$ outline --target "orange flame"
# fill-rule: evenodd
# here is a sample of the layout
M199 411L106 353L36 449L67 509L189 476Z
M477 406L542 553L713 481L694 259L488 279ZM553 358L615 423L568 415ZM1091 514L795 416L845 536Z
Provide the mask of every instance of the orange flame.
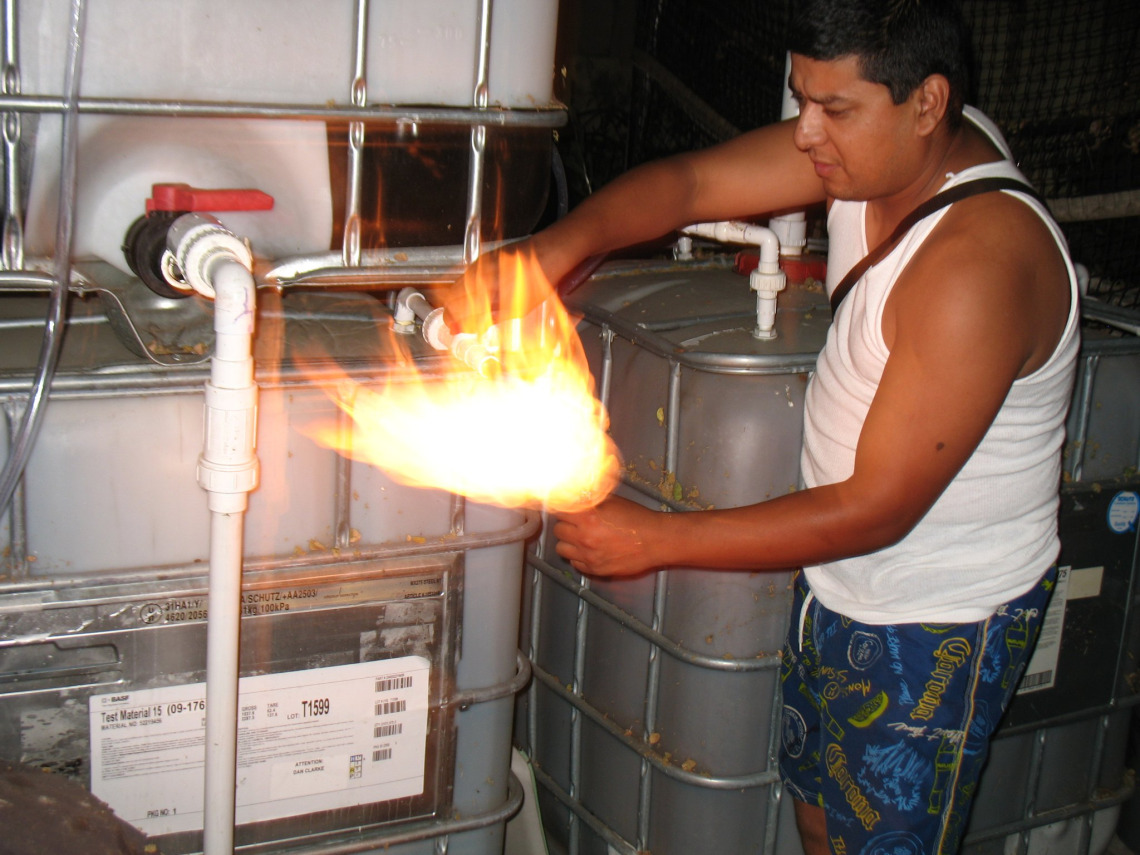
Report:
M501 271L494 282L477 271L468 276L467 313L462 320L463 332L481 331L481 341L497 357L502 370L485 377L450 355L419 365L407 355L381 386L367 386L345 377L325 390L355 424L351 437L332 425L314 429L310 435L316 442L384 470L400 483L445 490L504 507L543 506L553 511L579 511L597 504L615 488L619 465L604 409L594 395L593 382L575 326L535 261L516 254L512 271ZM490 289L501 295L499 317L516 319L493 324ZM517 317L536 303L540 308Z

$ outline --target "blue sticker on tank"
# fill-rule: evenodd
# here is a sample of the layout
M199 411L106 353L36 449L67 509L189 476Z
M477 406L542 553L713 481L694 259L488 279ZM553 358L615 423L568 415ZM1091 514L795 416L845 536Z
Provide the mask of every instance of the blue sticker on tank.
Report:
M1122 491L1114 496L1109 505L1107 513L1107 522L1110 530L1116 533L1128 533L1136 530L1137 519L1140 514L1140 494L1132 491Z

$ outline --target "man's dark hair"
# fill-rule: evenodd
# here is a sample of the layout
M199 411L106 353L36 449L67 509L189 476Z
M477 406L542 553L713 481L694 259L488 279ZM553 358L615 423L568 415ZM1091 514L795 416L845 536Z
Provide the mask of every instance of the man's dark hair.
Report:
M930 74L942 74L950 84L949 124L953 128L960 123L962 105L970 93L972 55L968 30L957 0L799 0L789 35L789 50L815 60L830 61L852 56L857 57L863 79L888 86L894 104L901 104Z

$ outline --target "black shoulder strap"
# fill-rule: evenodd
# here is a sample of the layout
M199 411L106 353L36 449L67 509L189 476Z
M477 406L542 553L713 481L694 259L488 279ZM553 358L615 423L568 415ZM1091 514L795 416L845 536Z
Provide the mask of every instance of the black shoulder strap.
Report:
M901 221L893 233L852 268L831 294L830 300L833 316L844 298L870 267L883 259L917 222L934 212L955 202L973 195L1000 190L1013 190L1027 194L1045 205L1045 201L1027 184L1019 180L1000 177L973 179L952 187L937 194L915 208Z

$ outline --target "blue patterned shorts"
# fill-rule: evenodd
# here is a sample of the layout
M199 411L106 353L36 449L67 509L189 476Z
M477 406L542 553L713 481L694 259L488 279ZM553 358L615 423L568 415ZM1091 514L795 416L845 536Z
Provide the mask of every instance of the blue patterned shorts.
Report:
M1052 568L1037 585L981 623L864 625L825 608L809 593L803 573L797 575L791 625L782 667L783 701L781 772L787 789L796 799L824 807L831 851L837 855L949 855L957 850L991 737L1012 696L1035 641L1055 579Z

